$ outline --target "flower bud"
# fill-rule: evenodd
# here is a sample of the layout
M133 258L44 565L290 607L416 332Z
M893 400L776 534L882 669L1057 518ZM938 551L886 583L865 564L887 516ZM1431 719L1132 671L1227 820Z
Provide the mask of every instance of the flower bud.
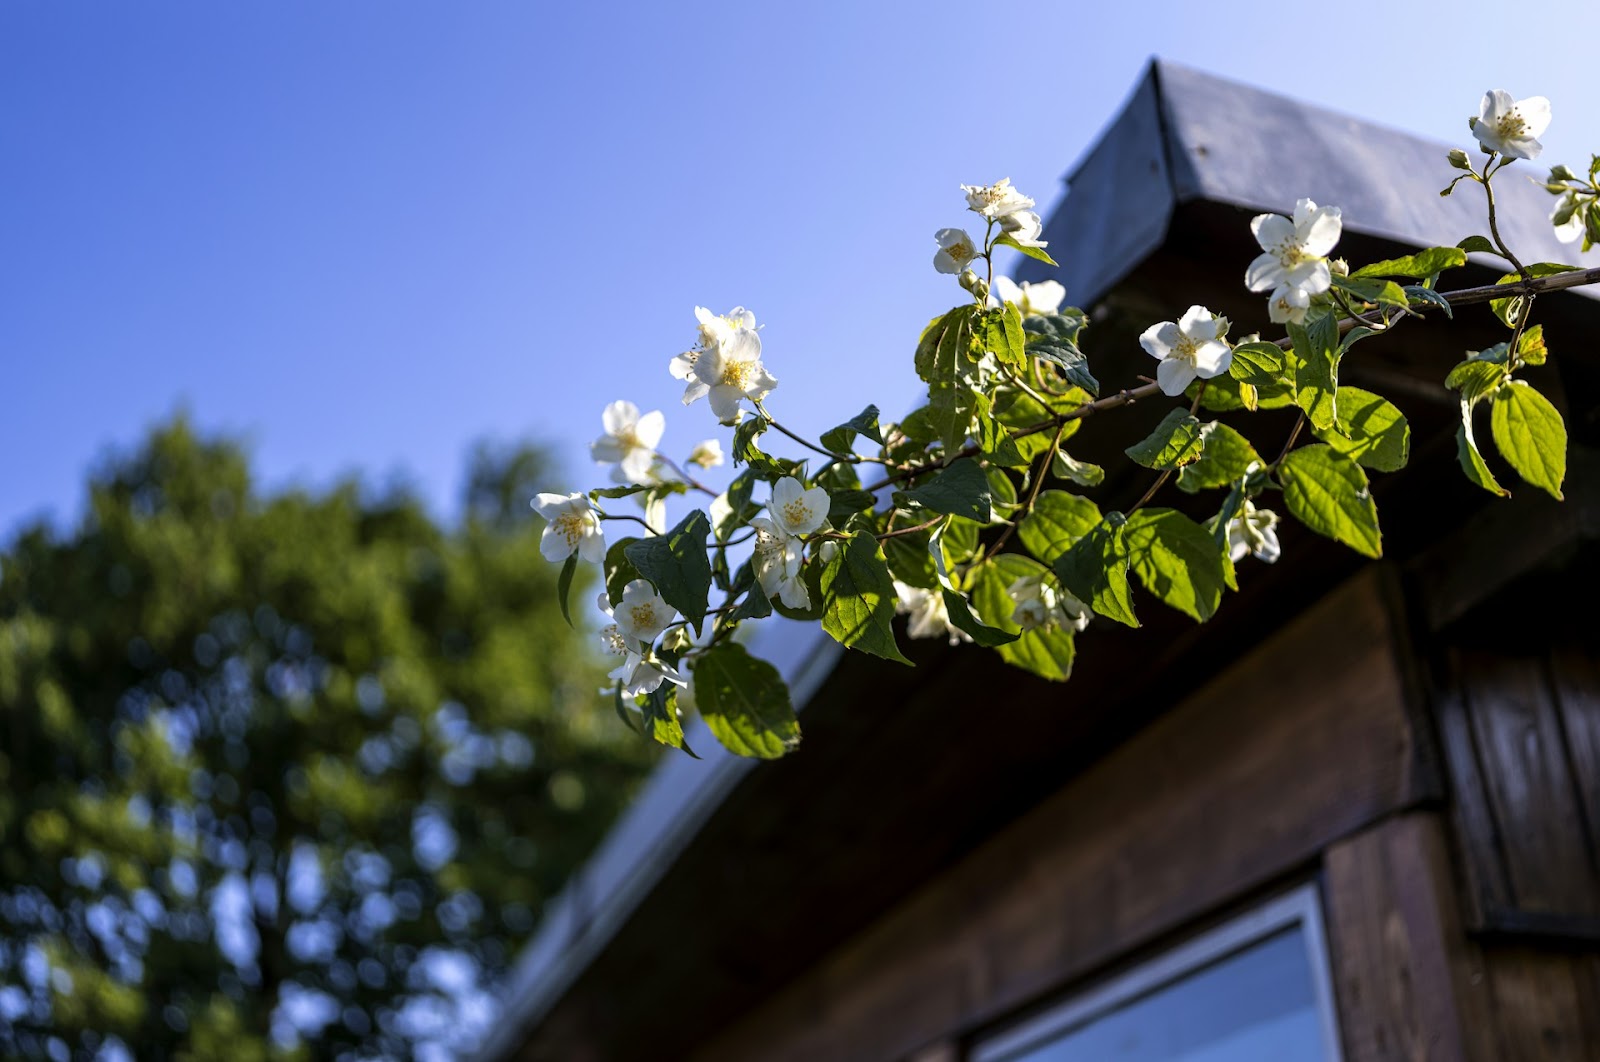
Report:
M980 301L987 301L989 294L989 285L972 270L968 269L962 272L958 279L962 288L970 292Z
M1348 276L1350 271L1348 263L1345 259L1339 258L1331 260L1330 265L1331 272L1337 275L1344 276Z
M1550 174L1550 180L1552 183L1562 181L1573 181L1578 179L1573 172L1563 164L1558 164L1551 169Z
M1452 149L1448 154L1448 160L1450 165L1454 168L1466 171L1471 171L1471 165L1466 152L1460 149Z

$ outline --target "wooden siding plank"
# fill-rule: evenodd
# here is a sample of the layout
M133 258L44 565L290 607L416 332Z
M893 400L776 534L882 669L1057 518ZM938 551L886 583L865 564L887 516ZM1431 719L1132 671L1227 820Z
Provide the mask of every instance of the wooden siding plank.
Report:
M1506 863L1514 908L1526 911L1587 916L1600 915L1600 880L1590 858L1576 789L1566 754L1564 735L1542 657L1513 656L1471 651L1462 653L1462 680L1487 789Z
M1476 954L1466 941L1454 897L1446 844L1438 817L1428 812L1399 816L1331 847L1327 853L1324 904L1346 1062L1389 1060L1439 1062L1490 1057L1481 1020L1481 975Z

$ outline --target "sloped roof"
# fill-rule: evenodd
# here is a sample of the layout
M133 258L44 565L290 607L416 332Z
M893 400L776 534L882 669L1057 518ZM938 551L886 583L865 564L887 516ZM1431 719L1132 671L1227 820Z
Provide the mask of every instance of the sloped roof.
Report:
M1487 233L1483 193L1468 181L1447 198L1437 194L1458 174L1445 160L1450 147L1165 61L1153 60L1121 111L1087 155L1066 177L1067 193L1045 229L1052 247L1070 248L1057 270L1029 260L1018 272L1019 280L1057 279L1066 286L1068 302L1088 308L1164 241L1175 207L1198 199L1258 211L1288 213L1302 196L1342 208L1345 230L1421 247L1454 245L1471 233ZM1579 256L1577 245L1559 243L1548 220L1554 198L1523 176L1544 176L1533 164L1517 163L1495 183L1502 236L1524 262L1551 261L1590 265L1600 262L1600 250ZM1586 297L1600 298L1593 289L1581 289Z
M1046 233L1060 269L1029 261L1017 272L1020 280L1059 279L1072 303L1089 308L1165 244L1175 217L1186 204L1215 204L1247 211L1288 212L1300 196L1342 207L1347 234L1414 248L1454 243L1485 228L1481 192L1465 185L1447 200L1436 193L1455 175L1444 159L1448 147L1156 59L1099 140L1066 178L1067 194L1047 222ZM696 719L687 737L706 761L668 755L593 858L547 908L539 932L522 956L504 993L506 1013L480 1055L497 1060L518 1051L612 943L708 824L739 813L773 815L777 809L728 800L737 789L790 768L786 763L753 772L753 763L724 753ZM1497 184L1502 232L1525 261L1600 262L1600 253L1584 256L1555 240L1547 218L1552 198L1529 181L1507 179ZM838 647L814 628L774 621L755 651L780 665L802 709L842 666ZM824 715L843 708L823 694L810 709ZM1248 243L1248 229L1232 235Z

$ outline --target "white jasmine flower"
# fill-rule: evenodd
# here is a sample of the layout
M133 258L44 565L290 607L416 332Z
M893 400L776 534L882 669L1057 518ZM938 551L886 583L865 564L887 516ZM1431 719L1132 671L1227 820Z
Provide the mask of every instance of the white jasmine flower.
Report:
M1042 232L1042 220L1039 214L1026 210L1020 210L1000 218L1001 229L1023 247L1045 248L1048 242L1038 239Z
M1479 117L1470 120L1473 134L1485 151L1497 152L1509 158L1531 160L1541 153L1542 145L1536 138L1544 133L1551 120L1550 104L1547 98L1538 96L1516 101L1503 89L1485 93L1481 101Z
M1210 379L1227 372L1232 360L1232 350L1220 337L1226 333L1228 321L1199 306L1192 306L1178 322L1161 322L1148 328L1140 337L1140 343L1147 352L1161 361L1157 371L1157 380L1164 394L1174 396L1181 394L1194 378Z
M688 463L705 469L721 466L725 460L725 455L719 440L715 439L709 439L701 442L694 448L687 459Z
M1011 619L1026 631L1059 627L1081 631L1086 627L1092 614L1090 609L1070 593L1058 591L1038 575L1019 578L1006 589L1015 606Z
M1277 214L1259 214L1251 222L1252 231L1264 252L1248 266L1245 281L1250 291L1265 291L1286 287L1298 288L1311 296L1327 291L1331 284L1331 272L1326 256L1338 242L1342 229L1342 213L1338 207L1319 207L1311 199L1299 199L1292 220Z
M1310 304L1311 296L1302 289L1286 285L1276 288L1269 298L1268 311L1270 320L1274 323L1304 323Z
M949 274L960 274L970 262L977 258L979 253L970 235L960 228L943 228L934 233L940 248L936 253L933 260L934 267L939 272Z
M1572 209L1567 219L1563 222L1556 222L1557 216L1569 206L1569 200L1576 198L1570 195L1559 198L1550 215L1556 237L1563 243L1573 243L1583 236L1585 231L1584 212L1582 208Z
M627 483L645 483L650 481L651 466L655 460L655 451L664 431L664 415L658 410L641 416L637 406L627 401L615 401L606 406L601 418L606 432L591 444L591 454L596 463L617 465L618 478Z
M1266 563L1273 563L1279 558L1281 550L1275 527L1279 518L1272 510L1256 509L1247 498L1241 509L1228 524L1227 533L1231 559L1235 564L1249 554Z
M627 641L649 645L677 618L677 612L660 597L648 581L640 579L628 582L624 588L623 595L613 613L619 635Z
M609 677L622 683L624 695L631 696L652 693L664 682L670 682L681 687L687 682L677 670L657 660L648 659L640 654L629 651L623 663L609 673Z
M763 592L769 598L777 595L785 606L798 609L810 608L809 592L801 576L804 558L800 541L782 530L771 519L759 517L751 520L750 525L756 532L752 561L754 572Z
M947 638L950 645L973 641L971 636L957 628L951 623L942 592L914 587L895 581L894 586L897 597L897 611L903 614L909 614L908 633L911 638Z
M1058 281L1050 280L1035 283L1023 282L1019 285L1008 277L995 278L994 286L998 304L1008 302L1016 305L1022 317L1049 315L1056 313L1065 297L1065 289Z
M708 397L713 412L723 424L736 424L743 414L739 404L743 398L758 402L779 383L764 367L761 360L761 341L754 322L754 315L741 307L719 318L702 307L696 307L696 314L700 322L702 348L691 361L686 353L673 360L671 370L689 381L683 397L685 406L703 397Z
M817 487L806 490L796 478L785 476L774 484L768 507L769 516L776 527L785 534L793 536L809 534L819 529L826 520L830 506L829 496L825 489Z
M581 493L566 495L539 492L530 504L547 523L541 537L540 550L546 560L554 562L564 561L576 551L583 560L598 563L603 562L606 550L605 542L599 519L587 497Z
M988 219L1003 218L1018 211L1030 209L1036 204L1033 199L1023 195L1011 186L1009 178L1005 178L992 185L961 185L961 190L967 194L968 208Z

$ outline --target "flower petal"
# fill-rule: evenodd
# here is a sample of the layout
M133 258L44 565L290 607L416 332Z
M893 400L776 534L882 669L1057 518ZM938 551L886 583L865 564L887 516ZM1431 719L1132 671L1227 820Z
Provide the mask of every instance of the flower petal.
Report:
M1308 255L1319 257L1327 255L1337 243L1342 231L1342 211L1337 207L1324 207L1314 212L1300 233L1300 243L1303 251Z
M1245 282L1248 290L1255 292L1265 291L1281 285L1284 281L1285 272L1278 257L1271 253L1263 253L1251 262L1245 274Z
M1173 349L1183 338L1176 322L1166 321L1148 327L1140 336L1140 344L1151 356L1161 360L1169 357Z
M1294 226L1289 219L1277 214L1262 214L1256 216L1251 223L1252 232L1263 250L1271 251L1294 237Z
M639 417L634 428L634 435L640 446L652 450L657 447L664 432L665 422L664 414L660 411L654 411Z
M1226 343L1216 340L1210 340L1199 345L1195 350L1194 363L1196 374L1203 379L1210 379L1227 372L1231 364L1233 353Z
M1215 339L1220 322L1204 306L1192 305L1179 320L1178 325L1180 332L1192 340L1206 340Z
M722 424L729 425L736 423L743 414L739 404L744 395L740 389L727 385L718 384L710 387L708 395L712 412Z
M1183 393L1185 389L1196 377L1195 369L1188 362L1170 358L1162 361L1157 369L1157 381L1163 393L1168 396L1176 396Z
M1524 135L1529 138L1537 138L1545 132L1551 122L1551 109L1549 100L1541 95L1519 101L1516 105L1518 112L1525 122Z
M681 403L686 406L707 395L710 389L708 385L700 381L696 380L687 383Z

